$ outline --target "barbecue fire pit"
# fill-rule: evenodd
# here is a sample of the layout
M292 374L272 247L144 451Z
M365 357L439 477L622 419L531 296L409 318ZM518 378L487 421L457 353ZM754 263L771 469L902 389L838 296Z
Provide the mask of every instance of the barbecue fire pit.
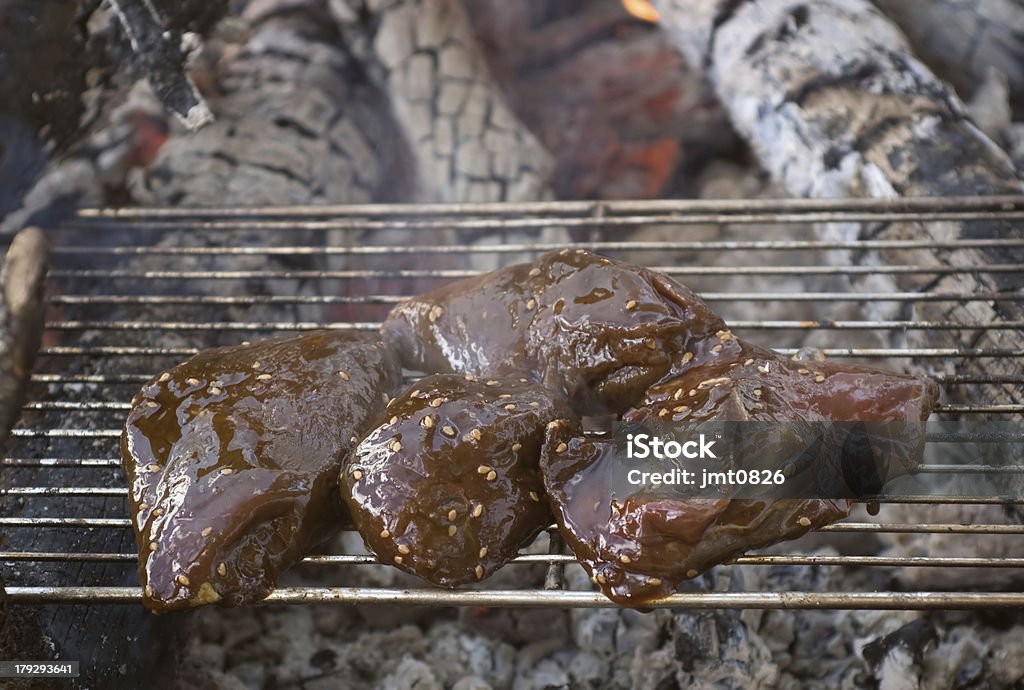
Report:
M1024 9L1003 0L816 0L523 0L273 0L0 2L0 250L19 229L41 227L51 245L46 328L18 422L0 456L0 686L106 688L517 690L722 687L1014 688L1024 682L1024 190ZM849 518L789 541L743 555L690 579L646 613L614 606L596 587L552 524L496 574L472 586L443 590L376 559L349 530L282 575L276 590L258 605L152 614L144 608L118 437L142 384L204 349L323 328L375 332L394 304L463 278L567 249L582 249L665 273L697 292L739 337L800 359L859 364L936 380L942 392L918 470L860 498ZM5 678L7 661L79 662L73 680Z

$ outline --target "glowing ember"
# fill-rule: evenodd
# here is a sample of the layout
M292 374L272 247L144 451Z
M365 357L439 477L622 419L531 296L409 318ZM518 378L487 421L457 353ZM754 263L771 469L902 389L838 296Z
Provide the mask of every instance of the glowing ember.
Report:
M656 24L659 20L659 14L653 5L647 0L622 0L623 7L633 16L644 21Z

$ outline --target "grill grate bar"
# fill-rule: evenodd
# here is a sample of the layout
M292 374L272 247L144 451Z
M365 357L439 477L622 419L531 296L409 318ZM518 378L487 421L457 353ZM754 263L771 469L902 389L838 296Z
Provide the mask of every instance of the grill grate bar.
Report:
M678 593L649 604L650 608L695 609L717 608L721 609L930 610L1017 608L1024 607L1024 594L993 592L844 592L827 593L792 591L788 592L694 592ZM610 603L599 592L544 590L467 590L291 587L278 589L262 601L264 605L314 603L482 607L490 606L547 608L551 607L608 608ZM139 603L142 596L141 588L132 587L77 587L7 587L8 601L16 604Z
M1024 350L1004 348L822 348L820 350L826 357L907 358L939 357L944 358L977 358L981 357L1010 358L1024 357ZM114 346L55 346L41 349L40 354L46 356L189 356L199 353L199 348L179 347L160 348L155 347ZM775 353L785 356L791 356L798 353L798 348L774 348Z
M948 567L971 568L1024 568L1024 558L990 557L942 557L924 556L902 557L844 555L840 556L811 556L799 555L756 555L740 556L721 565L764 566L775 565L837 567L862 566L887 567ZM50 552L0 551L0 562L123 562L132 563L138 560L138 553ZM303 558L301 563L311 565L367 565L384 564L373 555L314 555ZM566 565L577 562L572 554L527 554L518 556L509 563L516 564L544 563Z
M203 246L96 246L66 245L53 247L54 256L340 256L440 255L541 253L565 249L562 243L507 243L496 244L386 245L334 246L297 245L283 246L236 245ZM783 240L684 241L668 242L580 242L575 246L598 252L629 251L733 251L918 250L1015 249L1024 247L1024 239L939 240L857 240L853 241ZM435 227L446 229L462 227L476 229L515 227L545 227L551 225L549 219L535 222L518 221L514 224L463 224L442 222ZM380 223L368 229L396 229L389 223ZM271 225L266 229L281 229L281 225ZM264 223L246 227L265 228ZM1023 267L1015 266L1017 272L1024 271ZM643 219L645 224L658 221ZM579 224L591 224L588 219ZM190 227L207 227L204 223L197 226Z
M884 523L862 522L842 522L812 530L820 532L855 533L895 533L942 534L1009 535L1024 535L1024 525L989 524L929 523ZM28 528L59 528L74 527L131 529L131 521L127 518L76 518L54 517L0 517L0 526ZM564 545L555 550L553 545L549 550L549 555L565 555ZM546 561L551 559L540 557ZM555 533L556 539L561 538Z
M948 495L907 495L868 496L854 501L859 503L874 504L903 503L909 504L924 503L937 504L1006 505L1024 505L1024 496L994 496L990 495L976 496ZM62 496L85 497L118 497L127 498L129 489L120 487L72 487L50 486L26 486L18 487L0 488L0 496Z
M283 322L279 321L259 322L185 322L163 321L154 322L140 321L66 321L50 321L45 325L49 330L71 331L94 330L111 330L134 331L142 330L221 331L252 331L263 330L286 331L308 331L332 329L378 330L381 322ZM925 330L1015 330L1024 329L1024 321L983 322L979 323L908 321L804 321L782 320L741 320L724 318L733 330L876 330L880 329Z
M928 213L957 211L986 212L1001 212L1024 209L1024 195L995 195L988 196L919 197L884 199L850 198L818 199L795 198L785 199L762 199L680 200L676 199L634 200L507 202L493 203L403 204L292 205L286 206L225 207L173 207L151 208L127 207L84 208L78 211L79 218L101 218L125 220L144 218L176 218L329 217L369 216L426 217L441 215L496 215L525 214L557 216L564 214L588 214L596 218L616 213L676 212L681 213L713 212L745 214L752 212L841 212L846 211L908 213Z
M107 374L85 375L43 374L32 374L31 381L35 383L54 383L58 384L75 383L120 384L136 384L145 383L157 375L156 373L145 373L143 374ZM953 374L933 374L929 376L940 384L951 385L978 384L983 383L1017 383L1024 384L1024 375L990 375L984 376Z
M96 279L103 280L128 278L138 280L168 279L172 280L303 279L364 279L368 278L455 279L479 275L479 271L467 269L390 269L310 270L232 270L214 271L192 270L151 270L113 269L107 270L85 269L55 269L48 274L54 279ZM754 276L790 276L797 272L807 275L839 275L935 274L942 275L963 273L963 270L955 270L942 267L906 266L852 266L799 265L793 266L719 267L715 266L671 267L653 267L657 270L676 277L699 276L731 276L735 275ZM1001 298L1020 299L1019 294L990 293L993 299ZM995 272L1018 273L1020 268L1014 265ZM920 294L920 298L925 299L930 295ZM850 293L844 293L843 298L848 298ZM955 295L949 299L959 299Z

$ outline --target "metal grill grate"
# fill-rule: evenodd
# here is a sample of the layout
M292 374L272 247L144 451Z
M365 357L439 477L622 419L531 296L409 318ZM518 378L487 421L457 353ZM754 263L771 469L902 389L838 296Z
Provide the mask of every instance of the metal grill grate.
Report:
M24 417L0 466L0 561L11 574L8 598L15 603L136 602L142 593L131 582L135 555L116 449L121 422L136 389L158 371L208 346L287 331L333 328L375 329L390 306L411 293L477 272L466 264L482 256L500 263L564 246L526 241L500 245L442 244L435 233L457 229L461 237L558 225L571 230L581 246L613 256L644 253L647 263L684 281L733 276L783 281L793 276L915 276L936 279L959 271L946 265L833 265L795 262L800 253L873 250L1024 250L1024 239L878 240L762 239L753 231L736 240L693 240L692 226L819 223L879 225L892 222L981 221L1024 223L1024 196L965 199L692 201L311 207L231 209L88 209L54 233L53 308L41 360L34 374ZM731 308L740 303L935 302L1024 302L1024 265L995 263L965 270L1002 277L1013 288L986 292L728 290L702 293L737 331L772 346L772 335L820 330L829 335L828 357L885 361L912 358L934 365L935 378L949 389L979 385L1001 386L1003 390L1024 386L1024 350L1009 348L857 347L847 343L856 332L883 330L1022 330L1024 322L970 323L905 319L828 321L729 319ZM319 602L591 607L611 605L598 592L565 590L563 569L574 560L553 535L548 554L522 554L510 568L529 563L549 565L544 588L461 590L346 588L344 568L330 579L339 586L282 587L267 600L283 603ZM761 592L680 592L659 605L671 607L926 609L1023 606L1024 593L987 591L935 592ZM968 582L971 569L1024 568L1024 560L937 554L911 557L801 555L798 540L787 555L754 554L735 559L729 567L817 566L835 568L963 568ZM819 530L828 533L954 534L965 540L991 535L1024 536L1024 525L847 521ZM1019 421L1024 405L1008 399L944 406L945 417ZM884 501L911 504L1024 504L1018 497L903 495ZM1024 465L924 465L922 473L1024 474ZM655 226L671 227L678 241L611 241L615 230ZM247 280L320 286L318 293L265 294L246 292ZM767 252L779 259L748 265L703 265L700 258L724 251L735 257ZM364 566L376 561L363 555L310 556L305 562L323 568ZM44 550L30 546L43 530L63 532L68 549ZM245 314L318 308L325 318L252 318ZM697 260L691 264L658 266L670 252L693 252ZM961 373L955 363L965 360L1013 364ZM194 231L205 244L157 244L174 231L187 240ZM102 551L71 548L96 544L117 545ZM378 231L387 231L388 245L373 243ZM120 540L95 537L111 531L124 535ZM227 308L243 318L222 317ZM254 236L274 241L253 244Z

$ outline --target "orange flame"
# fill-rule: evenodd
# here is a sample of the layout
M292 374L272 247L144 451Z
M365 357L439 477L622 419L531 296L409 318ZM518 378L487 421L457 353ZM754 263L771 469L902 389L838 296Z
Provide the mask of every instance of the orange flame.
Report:
M656 24L659 20L659 16L658 12L652 4L646 0L622 0L623 7L633 16L641 20Z

